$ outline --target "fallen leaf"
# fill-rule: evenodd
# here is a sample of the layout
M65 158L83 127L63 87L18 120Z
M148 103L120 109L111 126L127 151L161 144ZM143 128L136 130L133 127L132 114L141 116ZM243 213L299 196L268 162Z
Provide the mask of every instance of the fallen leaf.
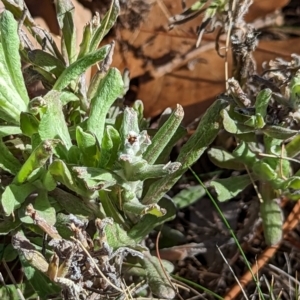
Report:
M178 102L185 107L186 122L190 122L195 118L200 116L212 102L216 96L225 91L225 70L224 59L218 56L215 49L215 42L216 32L204 35L200 48L195 50L195 45L197 37L196 30L201 21L201 16L181 25L177 26L172 30L168 31L168 18L173 15L182 12L181 1L165 0L154 0L150 12L140 27L133 31L117 27L116 34L116 47L112 64L122 71L127 67L130 71L132 82L135 86L134 100L138 98L144 101L146 116L154 116L159 114L167 107L175 107ZM296 51L296 40L287 40L283 41L261 41L254 55L260 71L262 62L281 56L288 59L291 53ZM264 24L266 16L290 2L286 0L273 1L266 1L255 0L245 18L250 23L260 18L259 23ZM77 1L73 1L75 6L76 26L79 32L79 37L84 24L91 18ZM94 11L103 9L103 2L97 0L91 1L81 0L80 2ZM187 0L187 6L196 0ZM49 13L41 10L39 14L44 15ZM38 7L37 0L26 0L30 2L34 1ZM224 36L220 45L224 47ZM138 1L135 1L136 8L138 12ZM113 38L107 38L105 42L109 41ZM229 66L230 64L230 52L229 54Z

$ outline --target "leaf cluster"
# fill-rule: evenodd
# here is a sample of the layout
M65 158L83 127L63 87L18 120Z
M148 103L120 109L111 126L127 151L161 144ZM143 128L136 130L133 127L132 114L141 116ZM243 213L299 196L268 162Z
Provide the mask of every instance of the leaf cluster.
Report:
M184 113L180 104L173 112L165 111L156 129L149 130L149 124L143 115L143 103L137 100L132 108L123 107L122 100L129 82L128 73L121 74L118 69L111 67L114 47L114 42L100 47L101 42L115 22L120 10L118 0L114 1L111 8L102 19L97 14L85 27L79 49L76 48L76 34L73 16L74 8L71 1L56 1L57 17L62 36L60 48L56 45L48 32L36 26L28 12L19 3L3 0L6 9L0 16L0 47L1 81L0 132L1 208L0 235L12 236L13 255L7 251L12 245L3 244L4 253L3 260L19 257L30 286L20 287L23 291L35 293L42 297L57 293L60 287L65 298L70 299L85 295L86 299L96 292L96 298L108 291L112 293L121 288L122 259L128 254L140 278L147 278L151 291L159 297L173 298L175 294L168 277L161 269L158 262L141 243L154 228L175 217L176 207L171 198L164 196L181 176L200 156L217 135L221 125L220 111L228 105L226 100L220 99L207 111L194 135L185 145L176 162L170 162L168 157L173 146L187 132L180 126ZM91 257L107 271L105 275L114 283L113 288L99 284L99 276L90 261ZM30 97L27 91L29 84L37 80L43 83L44 93L35 97ZM88 84L85 77L85 71L95 63L98 67L98 71ZM97 230L100 221L109 225ZM27 64L22 73L21 60ZM7 289L7 293L16 293L13 289ZM92 226L91 231L87 232L88 225ZM209 126L211 121L215 123L214 127ZM81 284L76 286L80 276Z
M296 161L293 157L299 153L299 108L298 101L299 64L297 65L298 56L293 56L293 60L288 64L294 66L293 70L287 70L287 63L276 69L267 69L264 76L258 81L253 83L252 87L255 92L251 94L242 93L238 82L234 79L228 80L231 87L229 98L230 105L225 109L221 111L224 129L235 138L236 146L233 151L219 148L212 148L207 152L212 162L221 168L239 171L240 175L229 178L213 180L210 185L216 190L218 201L226 201L236 196L248 186L255 183L258 187L257 191L260 202L260 212L263 222L265 236L267 244L272 245L276 244L281 240L283 219L280 200L284 197L298 201L299 177L298 168L291 163ZM275 82L271 79L277 74L281 74L281 81ZM245 174L240 174L244 170Z

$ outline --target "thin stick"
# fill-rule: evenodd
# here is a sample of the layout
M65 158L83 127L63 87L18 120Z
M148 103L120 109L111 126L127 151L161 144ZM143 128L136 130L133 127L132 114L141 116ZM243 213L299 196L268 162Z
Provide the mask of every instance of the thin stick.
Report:
M286 160L294 162L300 164L300 161L299 160L288 157L276 155L274 154L258 153L259 156L274 158L278 158L282 160Z
M185 54L183 55L179 55L173 59L169 62L165 64L155 68L153 66L148 69L150 70L147 70L153 78L159 78L167 74L172 72L177 69L189 62L191 60L197 57L201 53L203 53L215 47L215 43L211 42L208 43L203 45L202 44L201 48L196 48L191 50Z
M268 264L268 268L269 267L273 270L278 272L279 274L279 276L285 276L290 280L288 281L292 281L296 284L300 286L300 281L299 281L296 279L291 275L286 272L283 272L283 270L276 266L272 264ZM291 298L292 300L292 297Z
M162 0L156 0L156 2L159 7L165 16L168 21L172 15L165 4ZM174 31L178 34L179 32L177 28L175 27L174 26Z
M189 292L193 292L196 296L197 297L202 297L200 298L204 297L200 294L200 292L195 289L187 284L183 282L181 282L181 281L174 278L171 280L173 280L178 288L178 289L180 288L185 291Z
M250 178L252 184L254 188L258 198L261 204L262 202L263 204L263 200L258 188L254 181L248 168L246 165L244 165L247 172Z
M178 291L173 284L170 279L162 263L162 261L160 257L159 248L159 240L161 233L161 231L159 231L156 239L156 254L159 261L159 262L164 274L166 277L169 283L177 294L180 299L183 300L184 300L180 295L178 292Z
M132 296L130 292L129 288L126 284L125 280L123 278L123 280L122 284L123 282L122 289L123 287L123 292L125 295L126 299L128 299L128 300L132 299L130 300L133 300ZM128 297L127 298L127 293L129 294L130 298L130 299Z
M231 266L228 262L224 255L223 254L219 246L217 245L216 244L217 249L219 252L223 260L224 260L233 276L237 283L239 285L242 292L245 298L245 299L249 300L248 299L247 295L239 281L239 279L237 278L235 273Z
M231 11L229 11L230 16L229 17L229 25L227 33L225 48L225 78L226 90L228 93L229 87L228 81L229 77L229 73L228 58L229 45L230 37L233 25L233 21L232 18L233 18L232 14L235 10L236 5L236 1L235 0L232 2L232 6Z

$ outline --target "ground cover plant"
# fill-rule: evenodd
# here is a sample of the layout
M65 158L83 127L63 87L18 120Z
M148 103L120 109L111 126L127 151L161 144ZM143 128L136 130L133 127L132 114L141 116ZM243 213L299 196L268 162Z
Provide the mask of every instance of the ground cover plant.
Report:
M170 161L170 154L174 145L188 133L181 124L184 114L182 107L178 104L174 110L165 110L155 128L150 127L150 121L144 118L142 101L136 101L132 107L124 107L122 99L129 87L129 75L111 66L115 43L103 44L103 40L116 21L120 12L119 1L114 0L103 18L96 14L85 27L79 50L75 47L78 37L74 28L74 8L70 0L56 1L57 20L61 30L61 44L58 48L49 33L35 24L29 13L18 1L2 1L6 9L1 13L0 22L1 43L0 48L1 77L0 124L1 211L0 234L4 237L1 247L1 259L8 275L2 281L7 283L1 287L1 298L82 299L130 299L134 297L156 297L160 299L172 299L181 297L172 281L173 263L157 258L145 241L149 234L162 228L163 224L175 218L181 200L180 196L172 198L166 195L183 175L201 156L216 139L226 132L235 142L234 148L212 146L206 154L218 168L239 172L237 176L228 178L214 178L208 185L220 203L231 199L253 184L256 189L266 245L277 245L282 239L283 216L280 199L298 200L300 180L296 157L299 153L299 138L298 134L300 71L299 56L293 54L289 62L279 59L269 63L261 75L256 74L252 53L257 45L257 32L242 19L252 1L213 1L207 9L199 31L199 44L208 25L213 29L221 22L223 32L229 32L234 61L233 77L227 80L227 92L219 96L202 117L194 133L188 138L174 161ZM174 16L170 23L175 25L197 15L204 3L187 9L183 14ZM43 94L30 98L27 86L36 81L43 82ZM98 70L89 83L86 79L85 72L96 63ZM20 281L14 281L14 269L18 264L22 269ZM166 237L175 232L165 225L162 229ZM228 12L233 9L234 13L228 18ZM188 204L194 200L190 193ZM177 245L176 239L169 246Z

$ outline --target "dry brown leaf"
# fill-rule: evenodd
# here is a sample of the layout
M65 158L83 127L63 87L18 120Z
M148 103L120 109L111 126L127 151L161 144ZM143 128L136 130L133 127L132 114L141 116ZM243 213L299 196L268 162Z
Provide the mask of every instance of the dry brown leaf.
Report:
M113 65L118 67L121 71L126 67L130 69L131 76L137 86L137 98L142 99L145 105L145 112L147 116L154 116L160 113L167 107L173 107L178 103L184 106L189 121L202 114L215 98L219 94L225 90L224 60L218 56L214 48L215 33L205 35L200 48L196 52L194 49L197 36L195 30L200 23L201 17L179 26L170 31L167 30L168 18L172 15L182 12L181 0L154 0L150 13L140 28L133 32L126 30L117 30L117 44L115 52ZM264 61L280 56L288 56L293 52L292 47L287 47L288 41L261 42L255 54L258 67ZM255 0L246 17L248 22L263 17L287 4L288 0L272 1ZM91 18L78 6L77 1L73 1L76 8L76 26L79 30ZM93 1L91 8L96 9L102 1ZM195 0L188 0L187 5L191 4ZM295 46L294 40L290 46ZM284 43L286 47L280 47ZM284 52L284 48L290 50ZM38 0L27 0L32 1L38 2ZM45 15L45 11L40 13ZM281 52L277 51L282 48Z
M272 13L276 10L280 9L285 6L291 1L289 0L278 0L274 1L262 0L255 0L250 8L250 9L248 13L245 17L246 22L251 22L258 18L260 18L264 17L268 14Z
M167 19L170 15L182 12L181 1L164 0L162 3L156 0L147 19L140 29L133 33L125 30L119 31L119 40L129 44L115 52L114 63L119 69L129 68L133 78L138 77L138 87L137 98L144 100L146 116L154 116L160 113L166 107L174 107L178 102L185 107L186 115L190 121L204 112L214 98L225 90L224 60L218 56L214 48L215 33L206 35L197 54L190 59L188 64L192 69L188 69L185 54L195 46L196 36L195 30L200 23L199 18L177 27L171 31L166 31ZM273 2L256 0L250 9L247 19L254 20L284 6L288 1L279 1ZM267 53L259 47L255 56L260 66L263 61L276 57L277 53ZM166 6L169 16L162 8L161 3ZM274 47L274 42L268 42L272 44L270 48ZM177 62L167 64L169 60ZM165 63L169 68L164 67ZM264 45L269 43L264 41Z

